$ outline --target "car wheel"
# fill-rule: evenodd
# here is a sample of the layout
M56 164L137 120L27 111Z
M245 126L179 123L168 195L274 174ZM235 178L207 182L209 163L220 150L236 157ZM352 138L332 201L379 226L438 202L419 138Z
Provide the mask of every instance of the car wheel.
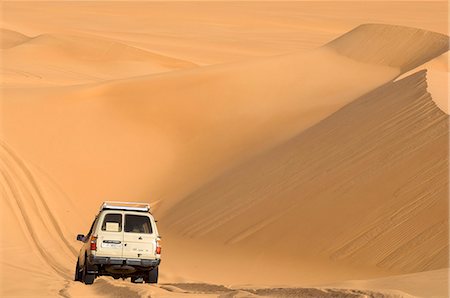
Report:
M82 279L82 273L80 272L79 261L80 260L77 260L75 272L75 275L74 280L77 281L81 281Z
M87 285L92 285L95 279L95 274L88 274L87 271L87 267L86 264L83 268L82 275L82 281Z
M156 267L149 271L149 272L145 281L148 283L152 284L153 283L157 283L158 281L158 275L159 275L158 271L159 271L158 267Z
M144 278L141 276L132 276L131 278L131 282L134 283L142 283L144 282Z

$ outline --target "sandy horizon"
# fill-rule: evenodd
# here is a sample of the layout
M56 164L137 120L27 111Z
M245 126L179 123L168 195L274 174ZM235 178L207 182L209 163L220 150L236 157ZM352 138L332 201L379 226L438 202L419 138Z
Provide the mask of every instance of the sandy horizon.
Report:
M1 6L0 190L1 194L0 296L5 297L26 296L185 297L448 297L449 209L448 2L407 1L393 2L273 2L269 1L227 2L204 1L120 2L5 2ZM159 285L138 284L100 276L91 287L72 280L80 242L75 241L76 234L87 232L101 202L108 200L150 202L164 241Z

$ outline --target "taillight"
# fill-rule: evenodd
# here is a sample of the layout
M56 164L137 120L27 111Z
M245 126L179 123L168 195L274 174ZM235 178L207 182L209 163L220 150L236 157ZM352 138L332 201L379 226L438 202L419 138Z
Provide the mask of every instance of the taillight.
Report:
M161 254L161 240L158 239L156 243L156 254Z
M90 243L90 250L96 251L97 247L97 236L91 236Z

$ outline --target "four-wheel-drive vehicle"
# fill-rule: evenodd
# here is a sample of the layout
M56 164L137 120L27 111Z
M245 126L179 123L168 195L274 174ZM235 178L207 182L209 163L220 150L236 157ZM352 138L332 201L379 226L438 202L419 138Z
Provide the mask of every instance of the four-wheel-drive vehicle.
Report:
M116 279L131 277L132 282L158 283L158 267L160 263L161 250L160 239L155 220L150 211L150 205L146 203L122 202L104 202L101 206L100 211L93 222L87 235L79 234L76 239L84 243L80 250L75 272L75 280L88 284L92 284L97 276L108 275Z

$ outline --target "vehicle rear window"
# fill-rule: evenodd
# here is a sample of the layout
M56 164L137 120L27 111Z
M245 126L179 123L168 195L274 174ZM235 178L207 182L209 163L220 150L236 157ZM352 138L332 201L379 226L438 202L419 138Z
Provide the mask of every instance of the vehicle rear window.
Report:
M144 233L149 234L153 233L152 228L149 217L145 216L135 215L125 215L125 232L140 233Z
M109 213L105 215L102 225L102 229L103 231L116 232L121 232L122 230L122 214L113 213Z

